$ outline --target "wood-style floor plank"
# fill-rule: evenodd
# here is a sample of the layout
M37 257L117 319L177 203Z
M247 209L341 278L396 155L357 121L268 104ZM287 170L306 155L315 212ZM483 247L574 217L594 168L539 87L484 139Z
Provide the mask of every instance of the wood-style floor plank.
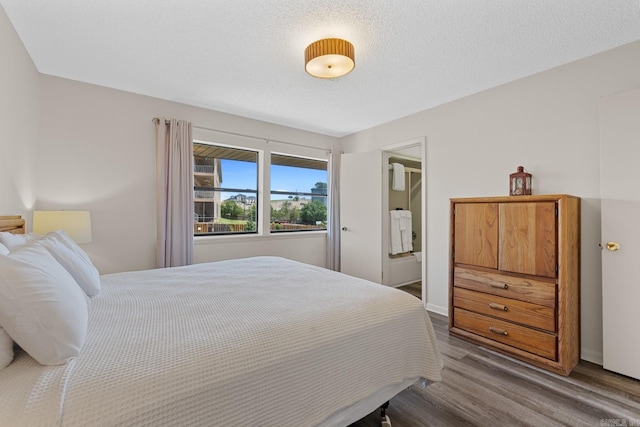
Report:
M425 388L416 384L397 395L390 403L387 413L394 427L451 426L592 426L611 425L617 420L626 425L640 425L640 381L610 372L594 364L582 360L568 378L546 371L449 335L447 318L430 312L440 349L445 361L442 382L434 383ZM379 410L350 427L380 426Z

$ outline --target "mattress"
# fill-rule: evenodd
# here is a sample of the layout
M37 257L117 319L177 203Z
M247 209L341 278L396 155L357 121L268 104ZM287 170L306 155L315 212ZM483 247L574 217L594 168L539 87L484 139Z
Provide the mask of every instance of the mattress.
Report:
M175 425L283 426L344 425L347 421L340 414L384 390L400 389L418 378L441 381L442 359L438 351L432 324L421 302L407 293L325 269L275 257L258 257L180 267L101 275L102 291L90 301L88 336L79 356L63 366L42 366L19 349L12 364L0 371L0 426L54 426Z

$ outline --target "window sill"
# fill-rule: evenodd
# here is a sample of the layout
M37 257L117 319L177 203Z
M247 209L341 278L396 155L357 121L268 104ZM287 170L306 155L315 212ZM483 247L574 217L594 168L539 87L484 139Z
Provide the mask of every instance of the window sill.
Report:
M232 241L237 243L241 241L244 242L271 240L277 241L278 240L301 239L326 239L327 233L325 229L321 231L307 231L281 232L269 234L229 235L220 235L194 236L194 245L202 245L215 244Z

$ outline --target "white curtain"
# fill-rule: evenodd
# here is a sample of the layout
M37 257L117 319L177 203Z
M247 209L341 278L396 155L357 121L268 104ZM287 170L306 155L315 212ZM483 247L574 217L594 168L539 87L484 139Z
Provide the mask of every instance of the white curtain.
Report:
M340 173L340 160L342 152L335 150L331 150L328 166L329 177L328 194L328 204L329 208L328 213L327 240L327 257L326 264L328 269L339 271L341 267L340 262L340 214L339 191L340 181L339 177Z
M163 118L155 119L156 129L156 160L157 182L157 252L156 261L157 267L171 267L192 264L193 260L193 211L194 207L193 182L193 165L192 124L186 121L173 119L167 121Z

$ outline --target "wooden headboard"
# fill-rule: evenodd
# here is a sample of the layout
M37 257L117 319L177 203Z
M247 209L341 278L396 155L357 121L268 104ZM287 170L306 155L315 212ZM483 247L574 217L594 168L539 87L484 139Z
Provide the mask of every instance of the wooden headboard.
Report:
M25 221L18 215L13 216L0 216L0 232L9 232L15 234L25 234Z

